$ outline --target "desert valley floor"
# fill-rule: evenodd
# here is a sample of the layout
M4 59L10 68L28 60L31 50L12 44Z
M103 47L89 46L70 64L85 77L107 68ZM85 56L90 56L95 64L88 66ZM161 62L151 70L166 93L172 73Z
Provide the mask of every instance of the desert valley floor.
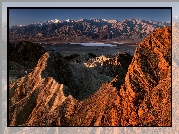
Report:
M116 47L102 46L85 46L72 44L56 45L44 45L43 43L42 47L47 50L52 50L56 51L60 53L64 56L68 56L74 54L86 55L88 53L92 53L98 56L104 55L107 56L111 56L109 55L113 56L119 52L124 53L122 52L126 52L132 55L133 55L135 50L137 46L138 45L132 45L128 44L122 45L117 45Z

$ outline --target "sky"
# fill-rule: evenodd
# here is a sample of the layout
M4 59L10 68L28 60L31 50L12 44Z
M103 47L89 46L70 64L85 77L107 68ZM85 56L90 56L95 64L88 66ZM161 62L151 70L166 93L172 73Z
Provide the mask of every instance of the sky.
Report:
M102 19L113 20L117 20L121 21L125 19L132 19L151 20L163 22L170 21L171 19L171 10L169 9L9 9L9 26L18 25L22 24L25 25L33 23L42 22L46 21L47 20L54 20L52 19L64 20L71 19L78 20L83 18L84 19L97 18Z
M6 23L7 21L7 7L88 7L107 7L172 7L172 16L179 16L179 2L2 2L2 23ZM54 17L50 18L53 19L54 19ZM22 17L21 19L23 19Z

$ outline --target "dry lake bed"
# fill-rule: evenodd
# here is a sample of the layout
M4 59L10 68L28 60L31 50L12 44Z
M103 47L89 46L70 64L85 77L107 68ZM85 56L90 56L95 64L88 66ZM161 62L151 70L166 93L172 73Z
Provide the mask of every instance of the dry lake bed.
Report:
M50 45L42 44L43 48L47 50L52 50L56 51L60 53L64 56L69 56L67 55L75 54L86 55L88 53L92 53L98 56L103 55L108 56L117 54L119 52L121 53L126 52L132 55L133 55L135 50L137 46L138 45L129 45L125 44L115 45L99 43L79 43L75 44L71 43L73 44L67 44L61 45L56 44L54 45Z

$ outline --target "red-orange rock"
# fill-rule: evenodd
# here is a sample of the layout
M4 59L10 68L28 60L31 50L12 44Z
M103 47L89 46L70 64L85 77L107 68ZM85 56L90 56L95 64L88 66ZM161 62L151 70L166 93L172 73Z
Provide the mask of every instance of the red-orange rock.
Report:
M171 126L171 52L171 27L160 29L158 29L149 36L142 42L140 43L135 52L131 63L128 68L128 71L125 78L125 82L119 90L112 83L103 83L98 91L86 99L80 101L75 99L70 95L65 96L63 92L66 87L62 84L60 84L54 80L55 79L46 75L45 79L41 77L42 70L46 68L47 59L49 58L49 53L45 53L40 59L37 65L31 73L17 80L16 82L9 85L9 107L9 122L11 126L23 125L26 126ZM116 77L113 81L120 78Z

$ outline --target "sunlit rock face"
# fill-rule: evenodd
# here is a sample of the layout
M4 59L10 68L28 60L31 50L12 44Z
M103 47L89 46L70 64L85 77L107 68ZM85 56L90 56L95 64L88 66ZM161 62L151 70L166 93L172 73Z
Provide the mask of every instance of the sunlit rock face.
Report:
M71 114L70 118L66 119L66 124L70 126L171 126L171 28L157 29L154 33L149 36L142 42L139 45L135 52L132 62L129 66L128 71L125 77L125 82L118 91L113 82L118 81L118 77L115 77L110 83L106 83L101 86L99 91L94 94L87 99L78 104L75 108L75 113Z
M14 81L9 84L9 125L14 126L170 126L171 124L171 27L156 29L150 36L146 37L144 41L140 43L135 52L133 57L126 53L118 54L112 58L110 58L103 56L89 58L87 61L83 56L77 55L73 55L70 60L65 58L60 53L49 51L42 55L37 64L31 72L26 74L22 77ZM80 64L73 60L80 60ZM17 66L21 67L18 63Z

